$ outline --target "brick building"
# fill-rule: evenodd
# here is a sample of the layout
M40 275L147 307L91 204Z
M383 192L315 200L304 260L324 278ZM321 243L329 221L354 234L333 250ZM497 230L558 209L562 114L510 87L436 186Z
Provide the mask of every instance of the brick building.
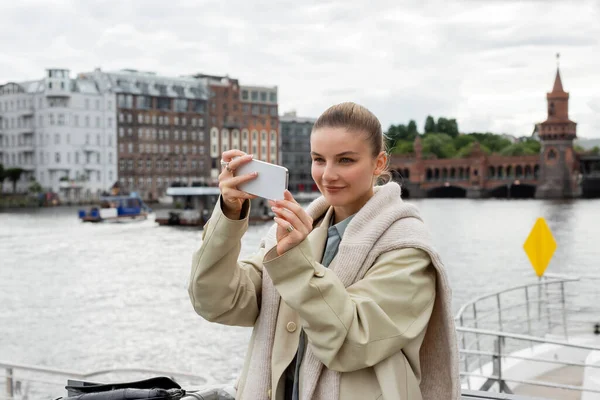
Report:
M210 92L208 99L208 118L210 147L211 183L216 184L220 169L220 162L221 155L224 151L235 148L250 154L254 154L257 159L279 164L279 127L277 93L277 87L249 86L241 86L238 80L227 76L221 76L198 74L194 78L205 80Z
M103 72L98 69L93 72L80 74L80 79L87 79L95 82L102 91L116 92L116 109L119 183L127 191L138 191L142 197L152 200L163 196L168 186L175 185L200 185L210 183L210 158L206 128L208 91L205 80L188 77L182 78L159 76L153 73L133 70L123 70L116 72Z

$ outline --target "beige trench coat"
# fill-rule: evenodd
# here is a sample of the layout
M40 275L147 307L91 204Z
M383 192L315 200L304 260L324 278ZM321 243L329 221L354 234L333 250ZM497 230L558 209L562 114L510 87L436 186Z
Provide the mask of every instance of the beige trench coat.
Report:
M315 257L322 258L327 238L327 230L332 213L331 207L308 237L308 240L278 258L273 250L262 248L251 257L238 261L242 237L248 228L247 209L245 219L234 221L224 216L219 201L202 234L203 243L194 256L188 292L195 311L208 321L235 326L253 326L259 314L262 272L266 268L282 298L277 320L271 366L271 389L268 396L277 400L284 400L284 372L293 359L298 347L300 330L305 322L312 326L306 337L315 354L328 368L341 372L340 387L340 399L347 400L421 400L419 351L435 299L435 270L427 253L421 250L410 248L391 251L379 257L363 279L345 289L334 274L318 274L301 251L302 246L310 246ZM351 309L354 314L352 323L332 332L331 324L319 330L319 320L323 314L323 306L332 309ZM247 379L253 379L247 375L248 358L238 381L240 390ZM315 315L312 321L301 321L297 310L301 310L303 315ZM306 280L307 272L311 271L309 286ZM307 288L298 295L298 286Z

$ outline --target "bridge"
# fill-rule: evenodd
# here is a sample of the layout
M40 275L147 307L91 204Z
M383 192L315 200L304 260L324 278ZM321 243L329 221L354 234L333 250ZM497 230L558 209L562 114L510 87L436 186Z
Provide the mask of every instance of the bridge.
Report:
M406 155L392 155L390 159L390 168L394 180L400 182L403 188L403 197L421 198L426 197L456 197L479 198L493 197L502 198L533 198L537 187L540 183L540 171L541 155L514 156L486 155L476 143L474 150L468 158L445 159L423 158L419 137L415 141L415 153ZM594 155L577 155L574 170L578 177L582 197L600 197L600 156Z

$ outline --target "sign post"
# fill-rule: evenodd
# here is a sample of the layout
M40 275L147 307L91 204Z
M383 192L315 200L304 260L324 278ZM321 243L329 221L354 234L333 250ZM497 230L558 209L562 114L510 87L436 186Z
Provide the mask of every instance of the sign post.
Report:
M540 283L538 286L538 318L541 318L541 279L557 247L556 242L544 218L539 217L536 221L532 229L523 246L533 268L539 279Z

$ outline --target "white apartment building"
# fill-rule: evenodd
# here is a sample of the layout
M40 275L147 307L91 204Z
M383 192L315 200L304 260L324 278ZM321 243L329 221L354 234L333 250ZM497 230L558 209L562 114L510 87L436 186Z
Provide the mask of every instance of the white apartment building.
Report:
M116 97L115 92L99 90L97 83L91 80L71 78L67 69L48 69L43 79L19 83L10 82L0 86L0 162L7 168L22 168L24 172L17 186L18 190L25 191L34 178L46 190L58 193L63 200L79 200L95 198L103 192L108 191L117 180L117 156ZM12 183L5 180L2 190L10 192Z

